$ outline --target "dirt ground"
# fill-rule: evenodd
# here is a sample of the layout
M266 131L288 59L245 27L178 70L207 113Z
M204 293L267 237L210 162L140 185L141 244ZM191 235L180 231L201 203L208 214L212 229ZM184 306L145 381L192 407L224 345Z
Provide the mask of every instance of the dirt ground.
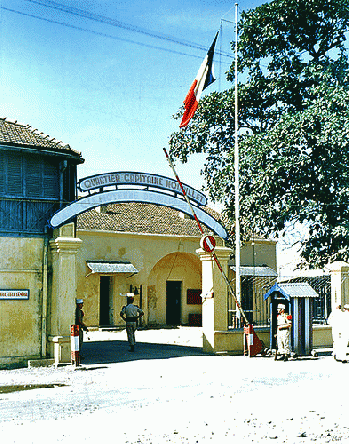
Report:
M59 443L93 443L106 441L119 444L206 443L312 443L349 442L349 397L348 380L349 364L338 363L330 356L304 357L286 362L276 361L271 357L216 356L202 353L201 347L201 328L181 327L177 329L144 330L136 333L137 342L135 354L128 352L125 331L113 332L91 332L85 344L83 365L78 369L68 366L53 368L30 368L0 371L0 435L2 444Z

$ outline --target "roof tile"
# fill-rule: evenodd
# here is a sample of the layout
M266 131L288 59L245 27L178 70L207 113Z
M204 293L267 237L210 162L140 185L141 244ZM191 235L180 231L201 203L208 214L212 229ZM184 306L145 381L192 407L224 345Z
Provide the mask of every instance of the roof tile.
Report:
M105 206L100 213L94 209L82 214L78 216L77 227L79 229L104 230L109 231L169 235L192 236L201 236L201 232L198 227L197 223L194 219L182 214L178 211L168 207L142 203L132 203L110 204ZM214 216L219 221L219 215L210 209L210 214ZM212 231L203 225L204 233L209 233Z
M19 124L16 120L15 122L7 121L6 118L0 118L0 144L3 144L15 146L25 146L29 148L44 149L63 151L68 152L73 155L80 157L82 154L74 150L67 144L64 145L61 141L57 141L49 136L39 132L28 125Z

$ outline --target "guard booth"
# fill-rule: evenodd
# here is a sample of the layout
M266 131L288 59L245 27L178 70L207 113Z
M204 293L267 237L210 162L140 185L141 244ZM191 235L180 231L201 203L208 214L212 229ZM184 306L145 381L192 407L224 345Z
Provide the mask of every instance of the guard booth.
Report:
M318 293L307 283L276 283L264 296L264 300L270 299L270 349L276 349L277 315L277 306L280 302L285 305L285 312L292 315L291 344L292 351L297 355L309 355L312 350L312 330L313 308L313 302L314 298L318 297Z

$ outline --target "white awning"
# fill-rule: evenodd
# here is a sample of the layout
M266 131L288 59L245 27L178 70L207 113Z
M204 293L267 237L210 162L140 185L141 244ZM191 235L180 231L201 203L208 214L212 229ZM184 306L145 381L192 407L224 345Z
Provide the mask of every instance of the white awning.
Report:
M240 266L240 276L261 277L277 277L277 272L274 270L266 266ZM236 272L236 267L231 265L231 269L235 272Z
M138 270L134 267L132 263L128 262L119 261L111 262L102 262L90 261L92 262L87 262L87 266L92 270L90 274L97 273L106 273L110 274L115 273L138 273Z

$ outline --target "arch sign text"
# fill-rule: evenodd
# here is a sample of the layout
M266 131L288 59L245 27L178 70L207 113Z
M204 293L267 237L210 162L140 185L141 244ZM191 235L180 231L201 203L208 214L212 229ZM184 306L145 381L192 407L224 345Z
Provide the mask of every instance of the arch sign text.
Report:
M136 202L153 204L163 206L167 206L189 215L192 216L192 211L190 206L184 198L179 185L175 180L162 176L153 174L129 172L116 172L87 177L80 180L78 186L81 192L88 192L88 195L80 198L57 212L53 216L50 221L51 227L55 228L59 227L72 220L78 215L96 207L113 203L119 203ZM202 193L189 186L184 184L183 186L188 198L197 205L192 205L197 218L217 235L225 239L228 235L224 227L214 218L200 207L207 204L206 196Z
M176 180L164 176L153 174L134 172L116 172L114 173L109 173L87 177L79 181L78 187L82 191L88 192L93 190L110 186L129 185L142 186L160 189L180 194L183 195L180 186ZM207 205L207 199L204 194L183 183L183 187L187 196L192 200L200 205Z

